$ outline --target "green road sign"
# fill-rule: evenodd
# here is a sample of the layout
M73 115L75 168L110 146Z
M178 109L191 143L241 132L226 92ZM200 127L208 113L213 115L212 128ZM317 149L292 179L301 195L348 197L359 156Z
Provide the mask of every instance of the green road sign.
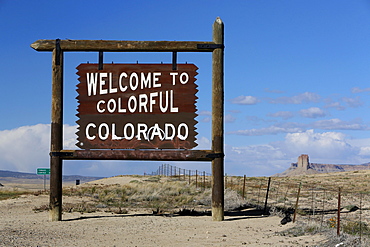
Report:
M37 168L37 175L49 175L50 173L50 168Z

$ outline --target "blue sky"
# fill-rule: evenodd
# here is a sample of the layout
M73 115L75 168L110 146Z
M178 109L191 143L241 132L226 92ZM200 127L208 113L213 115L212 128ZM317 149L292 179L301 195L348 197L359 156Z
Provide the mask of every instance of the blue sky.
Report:
M360 0L297 1L293 0L271 1L250 0L242 1L106 1L102 2L82 1L22 1L0 0L0 58L1 89L0 106L0 169L29 172L34 172L37 167L48 167L51 91L51 52L35 52L29 45L39 39L165 40L188 41L212 41L212 23L220 16L225 25L225 172L232 175L267 176L283 171L303 153L308 154L312 163L361 164L370 161L369 105L370 77L370 1ZM64 163L64 174L73 174L107 176L122 174L140 174L156 170L159 164L168 163L187 169L210 171L210 162L193 162L69 161ZM211 53L178 53L178 63L194 63L199 67L197 79L198 89L198 149L210 149L211 75ZM78 82L75 68L81 63L97 62L98 53L65 53L65 88L64 99L65 149L76 149L76 86ZM171 53L105 53L104 61L119 63L171 63Z

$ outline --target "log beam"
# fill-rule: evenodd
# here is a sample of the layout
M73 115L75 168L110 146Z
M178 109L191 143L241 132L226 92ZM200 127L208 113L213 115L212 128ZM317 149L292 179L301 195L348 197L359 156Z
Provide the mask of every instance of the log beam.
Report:
M61 50L66 51L80 52L87 51L95 51L118 52L190 52L211 52L219 46L215 42L182 41L133 41L87 40L60 40L60 44ZM33 43L30 46L37 51L52 51L55 47L55 40L38 40Z
M51 157L58 157L62 159L81 160L155 160L178 161L211 161L222 154L216 154L211 150L169 150L159 150L155 151L149 150L119 150L116 149L112 150L62 150L59 152L50 152Z

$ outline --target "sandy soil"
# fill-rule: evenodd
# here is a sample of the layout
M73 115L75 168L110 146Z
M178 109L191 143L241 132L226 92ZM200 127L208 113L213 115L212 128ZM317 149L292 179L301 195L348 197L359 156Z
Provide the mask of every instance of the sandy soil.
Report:
M27 195L19 198L0 201L0 246L314 246L324 241L325 237L320 235L295 237L282 236L276 233L292 227L293 223L282 225L280 223L281 218L274 216L266 217L258 215L252 210L236 215L225 216L225 221L215 223L210 216L155 216L147 212L128 212L128 214L122 215L101 212L97 213L63 213L63 221L55 222L50 222L46 211L36 213L33 209L42 205L48 204L49 199L47 195ZM74 202L85 198L64 197L63 202Z

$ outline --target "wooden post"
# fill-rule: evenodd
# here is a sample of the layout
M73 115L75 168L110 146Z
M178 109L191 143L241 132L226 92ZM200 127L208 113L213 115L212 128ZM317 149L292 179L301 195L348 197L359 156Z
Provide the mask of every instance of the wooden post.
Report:
M341 235L340 234L340 219L341 203L341 187L339 187L338 194L338 204L337 219L337 236ZM361 225L361 222L360 223Z
M243 195L243 199L245 199L245 194L246 180L246 175L244 175L243 188L242 192L243 190L242 195Z
M295 223L297 211L298 209L298 205L300 194L301 187L301 183L300 182L299 186L296 200L294 213L293 218L293 223Z
M223 135L224 129L224 79L224 48L217 48L212 53L212 150L217 154L221 155L212 161L212 217L213 221L224 221L224 186L223 182L224 166L224 139ZM218 16L213 25L213 42L224 45L224 25L221 19Z
M196 169L196 174L195 178L196 182L195 181L196 185L196 189L198 186L198 182L197 184L198 180L198 172Z
M52 95L51 118L51 144L50 148L51 154L54 152L60 152L63 148L63 53L60 49L59 42L57 39L56 43L56 47L53 51L52 58ZM63 162L62 158L56 155L51 155L50 160L50 205L49 220L54 221L62 221L62 166Z
M205 190L206 184L206 180L205 171L203 171L203 190Z
M267 205L269 193L271 181L271 177L269 177L268 180L268 184L266 194L264 208L264 215L267 215Z

